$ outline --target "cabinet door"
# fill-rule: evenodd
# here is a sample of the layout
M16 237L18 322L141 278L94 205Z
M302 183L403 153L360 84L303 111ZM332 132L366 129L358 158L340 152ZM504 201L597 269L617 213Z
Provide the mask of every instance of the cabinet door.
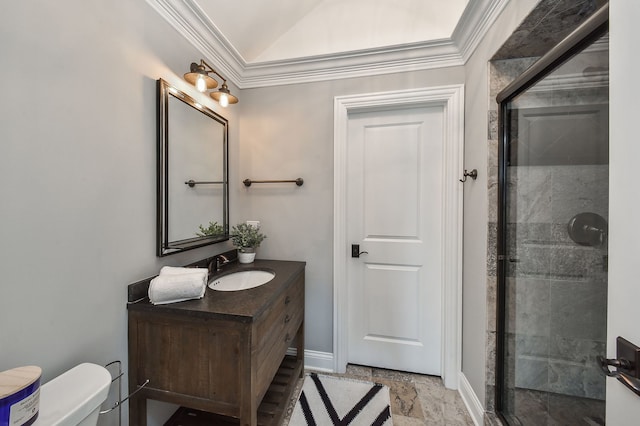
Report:
M247 347L246 340L247 334L235 322L195 320L185 321L167 316L139 315L132 313L130 317L130 350L135 351L132 359L136 364L137 380L140 384L149 379L148 389L202 399L207 408L217 407L216 412L236 416L241 399L242 348Z

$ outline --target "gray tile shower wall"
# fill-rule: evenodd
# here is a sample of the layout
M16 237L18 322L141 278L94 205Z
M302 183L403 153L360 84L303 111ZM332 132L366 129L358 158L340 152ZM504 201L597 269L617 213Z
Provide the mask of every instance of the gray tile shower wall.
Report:
M517 348L523 359L543 359L537 365L532 361L528 381L533 384L537 372L542 371L541 386L556 392L560 389L574 389L574 394L598 395L598 383L594 387L591 372L583 369L579 380L571 379L565 373L576 366L581 368L590 363L588 358L600 351L600 337L580 335L586 328L585 321L594 320L599 314L595 312L593 318L580 319L553 332L542 319L542 313L556 310L554 321L565 321L577 304L589 302L589 291L598 291L598 279L587 281L572 277L580 268L595 269L606 267L599 254L592 253L589 261L578 260L578 256L573 256L580 248L571 249L566 231L566 216L556 211L549 214L549 219L526 227L521 226L516 231L538 239L541 232L549 243L546 252L542 244L530 244L527 249L543 258L554 258L553 271L540 277L535 275L541 259L523 259L523 263L514 265L510 273L512 280L518 272L531 272L523 279L531 281L524 291L514 290L518 295L516 307L507 313L509 324L515 324L516 315L533 319L534 332L530 331L515 341L515 325L508 331L508 352L514 356ZM498 195L498 105L495 101L496 95L538 59L567 35L603 4L607 0L541 0L490 61L488 120L488 187L487 296L486 376L485 425L502 424L495 416L496 322L497 279L496 274ZM506 398L507 412L514 412L513 405L530 406L528 412L539 414L541 420L533 424L546 424L549 418L573 413L571 405L582 404L571 397L533 390L522 389L512 393ZM552 182L547 195L538 197L552 203L552 197L569 196L578 204L584 200L568 187L554 189ZM530 304L535 291L545 292L547 302ZM565 298L566 305L551 305L551 292ZM517 212L523 216L541 214L535 204L529 203L533 211L527 212L524 208ZM600 301L591 301L595 306L605 299L601 294L591 297ZM576 290L576 286L584 295L571 294L565 290ZM562 174L564 170L551 171L551 182L554 174ZM595 187L591 184L584 182L579 188ZM562 220L552 220L551 216L561 216ZM606 170L599 170L596 175L602 176ZM557 102L567 103L559 98Z
M566 226L572 217L581 212L591 212L608 217L608 165L565 165L561 166L511 166L507 174L509 204L507 232L510 257L507 264L508 313L507 324L509 354L507 375L514 387L604 400L605 392L605 378L600 372L595 357L604 353L607 293L606 248L579 245L570 239Z
M496 95L505 87L539 58L522 58L516 59L494 61L490 62L490 101L488 115L488 167L487 171L488 187L488 219L487 266L487 310L488 314L486 357L486 395L485 410L492 413L495 409L496 333L496 315L497 275L496 271L497 263L497 230L498 196L498 105L495 100ZM492 422L491 417L487 417L487 421Z

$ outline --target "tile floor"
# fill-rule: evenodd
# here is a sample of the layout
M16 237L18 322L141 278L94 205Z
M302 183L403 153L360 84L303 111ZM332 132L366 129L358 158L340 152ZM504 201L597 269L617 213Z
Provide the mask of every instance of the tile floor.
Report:
M445 389L440 377L408 373L354 365L348 365L346 374L341 376L381 383L389 387L390 391L392 418L394 426L432 425L465 426L474 424L460 396L457 391ZM288 421L302 386L302 380L300 380L289 407L283 424L288 426ZM338 375L329 373L320 373L318 374Z

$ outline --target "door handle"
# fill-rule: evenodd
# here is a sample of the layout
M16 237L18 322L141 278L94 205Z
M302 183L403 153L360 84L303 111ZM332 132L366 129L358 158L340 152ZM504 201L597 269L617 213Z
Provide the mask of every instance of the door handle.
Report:
M607 376L616 378L637 395L640 396L640 379L636 378L624 371L632 370L632 363L624 358L620 359L606 359L601 356L598 356L598 361L602 370ZM613 366L617 368L617 370L613 371L609 369L609 366Z
M352 244L351 249L351 257L354 258L358 258L363 254L368 254L368 252L366 251L360 251L360 247L359 244Z
M598 362L602 370L607 376L616 378L628 388L637 395L640 396L640 348L622 337L618 337L616 341L617 358L611 359L606 359L602 356L598 356ZM614 366L616 370L610 370L608 366Z

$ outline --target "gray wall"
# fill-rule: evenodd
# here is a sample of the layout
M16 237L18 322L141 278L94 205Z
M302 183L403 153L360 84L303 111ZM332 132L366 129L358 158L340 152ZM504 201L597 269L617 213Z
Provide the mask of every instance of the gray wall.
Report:
M239 219L256 219L262 221L262 228L269 237L259 249L258 257L269 258L303 260L307 262L306 277L306 346L309 350L333 353L333 273L332 264L333 242L333 100L335 96L456 84L464 82L464 68L456 67L410 73L267 88L244 90L239 120L240 134L240 159L235 178L241 180L248 177L254 179L289 179L304 177L305 184L299 188L294 185L270 187L256 185L239 191L235 197L244 208Z
M127 371L126 285L157 273L162 264L182 265L225 249L219 245L161 259L155 258L156 134L155 80L160 77L187 88L180 75L201 56L144 2L124 0L104 1L68 0L62 5L56 2L13 2L4 5L0 20L0 92L2 96L0 103L0 240L2 244L0 259L0 370L31 364L42 366L44 382L83 361L104 364L115 359L123 360ZM236 111L229 109L221 112L231 120L231 141L238 141ZM212 100L210 107L220 111ZM231 154L237 159L237 149Z

